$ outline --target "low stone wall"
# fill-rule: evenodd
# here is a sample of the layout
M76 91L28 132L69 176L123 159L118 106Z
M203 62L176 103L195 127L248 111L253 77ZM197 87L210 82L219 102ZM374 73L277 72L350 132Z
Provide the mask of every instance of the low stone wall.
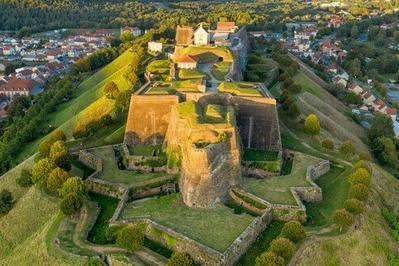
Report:
M266 210L270 207L270 204L263 200L251 194L237 188L233 189L229 189L229 195L234 202L242 207L247 210L251 212L259 215L263 215ZM253 200L260 203L258 204L262 204L265 205L265 208L259 208L249 203L238 196L237 197L236 193L242 194L246 197L248 197L252 200Z
M97 172L101 172L102 170L102 163L101 159L97 157L93 154L86 150L80 150L79 153L79 161L80 161L87 166L91 168L96 170Z
M92 175L93 176L91 176L85 180L85 183L87 190L92 191L99 194L105 195L116 198L121 199L124 195L127 190L128 189L121 184L117 184L113 183L100 179L97 178Z
M272 206L273 210L273 220L277 220L289 222L288 221L296 220L302 223L306 222L307 217L306 212L306 208L305 208L302 203L303 208L298 206L288 205L281 205L275 204Z
M130 198L134 200L153 196L158 195L164 193L176 193L177 189L177 183L173 183L169 182L162 185L152 188L148 188L141 190L131 190L130 193Z

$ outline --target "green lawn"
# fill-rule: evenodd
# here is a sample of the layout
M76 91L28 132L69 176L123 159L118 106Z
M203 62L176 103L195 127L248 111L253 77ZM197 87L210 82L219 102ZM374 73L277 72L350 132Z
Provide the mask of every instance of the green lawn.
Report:
M117 163L114 156L114 152L111 146L106 147L102 147L89 151L92 153L102 159L103 166L103 170L98 178L117 183L136 184L154 179L168 175L163 173L140 173L132 171L124 170L118 170Z
M223 81L225 76L227 75L230 69L231 62L220 62L215 64L212 70L212 72L213 76L220 81Z
M97 100L100 97L102 89L108 82L115 81L121 91L128 89L131 85L123 76L127 68L133 57L132 51L127 50L112 62L84 80L74 91L74 98L71 100L58 106L57 111L48 115L49 125L62 128L70 139L74 127L76 123L78 114L93 102ZM48 135L26 145L23 151L18 155L17 160L22 161L37 151L38 144L44 139L48 137Z
M112 217L115 211L119 201L118 199L103 195L95 193L89 193L90 199L91 200L96 202L100 208L100 212L97 218L95 223L90 231L88 236L88 240L96 244L107 244L106 235L106 230L109 224L108 222Z
M320 159L311 156L296 152L293 163L292 170L290 174L285 176L277 176L264 179L245 178L243 185L243 189L271 203L280 204L296 205L296 202L290 190L290 187L299 186L311 186L306 180L306 170L308 166L318 163Z
M272 161L277 160L278 154L278 152L268 150L248 149L244 149L243 160L246 161Z
M155 60L148 64L148 65L146 69L147 71L152 73L155 74L169 74L170 68L170 64L169 60Z
M128 203L122 214L122 219L132 219L142 217L147 217L184 235L221 252L225 251L231 244L248 226L254 218L247 214L242 214L238 215L234 214L232 209L223 206L207 209L202 209L190 208L184 204L179 193L170 195L145 199Z
M135 145L129 147L129 151L130 155L147 156L154 156L154 153L158 152L162 152L162 145Z
M198 70L186 69L180 69L178 75L179 79L201 79L207 76L206 75L204 72Z
M347 199L349 187L349 183L347 178L350 173L351 169L348 167L343 167L335 165L332 165L330 172L320 177L316 182L322 189L323 193L323 201L318 203L306 203L306 206L308 218L307 225L310 226L323 226L328 225L332 223L332 216L335 210L343 207L344 201Z
M238 266L251 266L255 265L255 259L268 249L273 239L277 238L281 231L284 225L284 222L278 221L272 221L262 233L260 234L255 243L254 242L247 251L239 260L235 265Z
M217 46L219 47L201 46L190 46L185 48L181 51L181 55L191 55L198 56L200 59L202 63L211 63L216 62L219 58L223 58L223 61L233 62L233 55L230 49L227 47Z
M246 97L261 97L262 95L256 87L255 83L245 82L222 82L218 87L218 92L223 93L230 93L234 95Z
M162 82L158 81L153 83L150 87L145 93L147 95L155 94L157 95L161 95L174 94L177 92L175 91L184 92L200 92L199 88L198 88L202 83L202 81L198 79L188 79L190 80L186 80L167 82Z

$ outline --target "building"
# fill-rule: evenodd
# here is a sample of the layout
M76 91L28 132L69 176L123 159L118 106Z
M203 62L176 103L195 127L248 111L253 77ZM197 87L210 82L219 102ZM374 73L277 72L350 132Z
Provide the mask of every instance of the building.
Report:
M153 52L161 53L163 48L163 44L160 42L148 42L148 51Z
M354 83L355 84L352 84L349 88L349 90L353 92L358 95L361 95L364 91L359 85Z
M182 26L184 27L178 26L176 30L176 45L181 46L187 46L191 44L192 44L193 38L193 29L192 27Z
M201 24L194 33L194 44L197 45L208 45L210 41L210 35L202 26L202 24Z
M142 32L140 28L136 27L125 27L121 29L121 32L129 32L131 33L133 37L137 37L143 34L142 33Z
M217 25L216 32L223 32L230 33L234 33L238 28L235 24L235 22L218 22Z
M0 94L6 95L5 96L9 99L11 99L16 96L24 95L29 96L33 90L38 86L36 82L34 80L30 79L23 79L13 78L6 83L2 85L0 85Z
M198 64L198 60L194 56L188 55L184 55L177 60L177 64L178 68L183 69L196 69Z

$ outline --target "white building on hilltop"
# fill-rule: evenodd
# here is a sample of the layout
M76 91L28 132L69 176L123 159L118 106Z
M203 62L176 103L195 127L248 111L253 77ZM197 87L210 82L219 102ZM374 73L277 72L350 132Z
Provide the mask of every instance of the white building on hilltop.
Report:
M160 42L156 42L150 41L152 42L148 42L148 51L152 52L156 52L161 53L163 48L163 44Z
M202 23L194 33L194 44L197 45L208 45L210 41L210 34L202 27Z

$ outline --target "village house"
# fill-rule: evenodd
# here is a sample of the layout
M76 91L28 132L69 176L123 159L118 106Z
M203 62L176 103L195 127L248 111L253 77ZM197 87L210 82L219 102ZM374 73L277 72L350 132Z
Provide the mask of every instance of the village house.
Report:
M193 36L193 31L192 27L182 26L184 27L178 26L177 25L176 34L176 45L179 46L187 46L192 44Z
M360 95L364 92L363 88L362 88L357 84L353 83L349 88L349 92L350 91L358 95Z
M370 92L366 91L361 94L361 97L364 103L365 104L369 106L372 106L372 104L376 99L376 97Z
M148 51L152 52L161 53L163 49L163 44L161 42L157 42L151 41L152 42L148 42Z
M203 28L202 24L195 30L194 35L194 44L197 45L208 45L210 42L210 34Z
M184 55L179 58L178 57L177 64L178 68L183 69L196 69L198 64L197 58L193 57L195 56L188 55Z
M27 96L31 94L34 90L38 88L38 84L34 81L31 79L25 79L11 78L7 83L0 85L0 94L4 95L10 100L16 96L23 95Z
M238 28L235 24L235 22L219 22L217 23L216 32L234 33Z
M143 34L142 33L142 32L140 28L136 27L123 27L125 28L121 28L121 32L129 32L131 33L133 37L137 37Z
M337 75L332 79L332 81L334 84L343 86L345 89L347 85L347 80L343 79L341 76Z

